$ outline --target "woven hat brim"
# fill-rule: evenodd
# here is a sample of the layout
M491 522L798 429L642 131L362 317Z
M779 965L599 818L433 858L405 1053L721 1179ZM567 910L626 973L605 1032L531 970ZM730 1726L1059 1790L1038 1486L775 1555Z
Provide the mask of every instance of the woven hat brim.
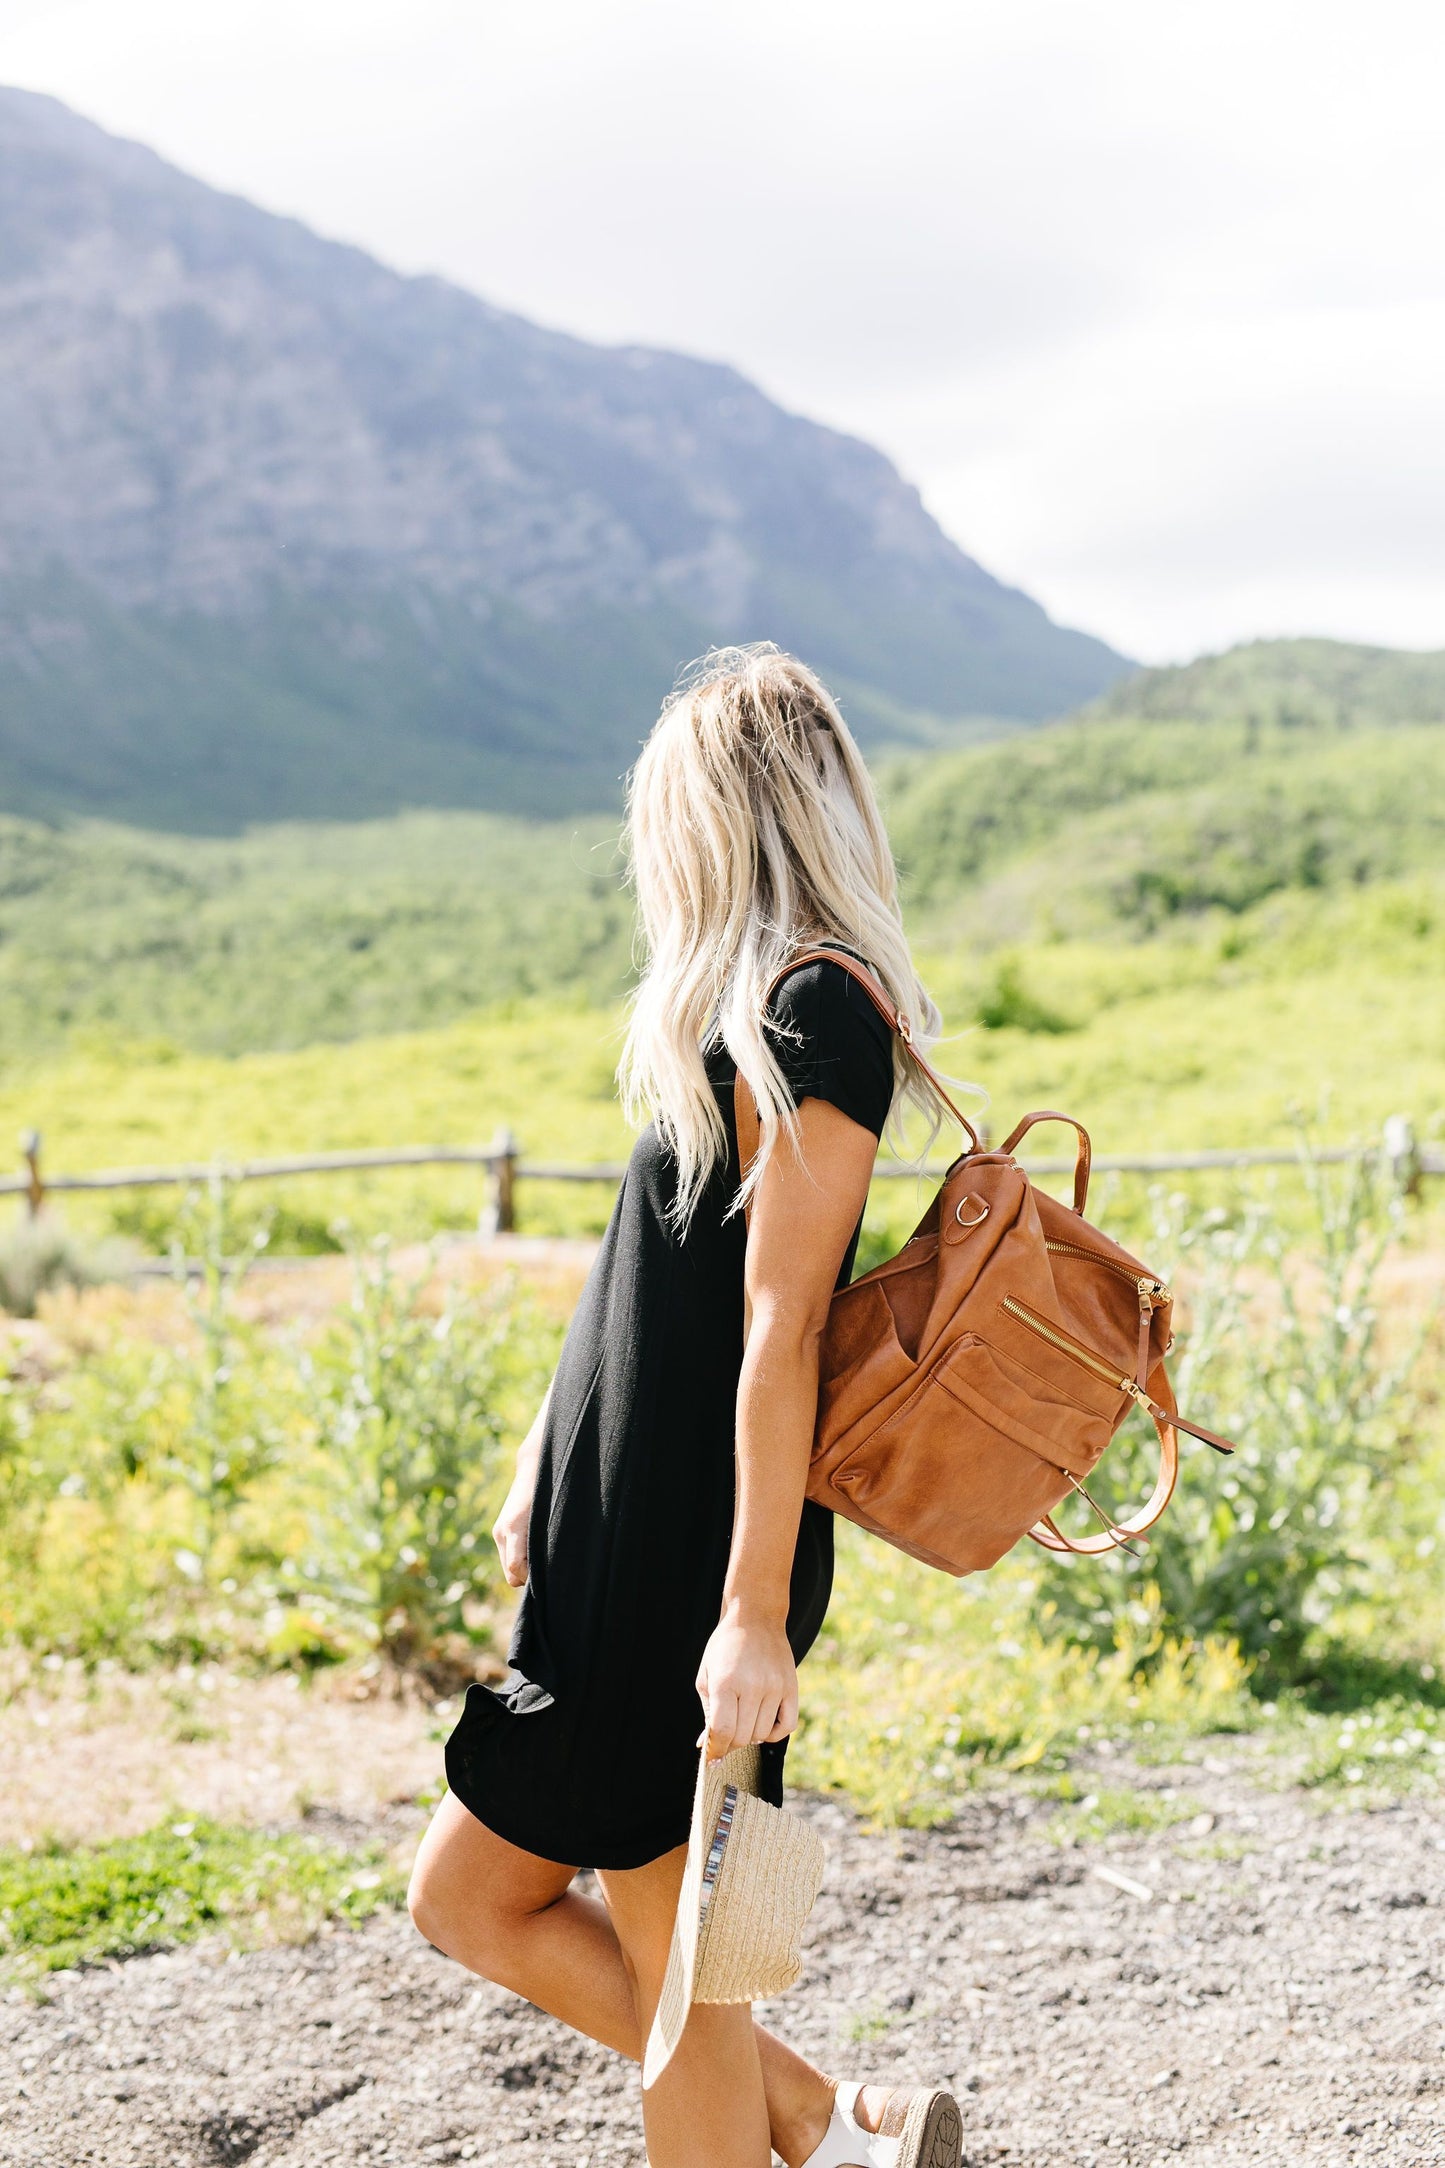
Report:
M644 2057L643 2086L648 2090L667 2067L682 2037L693 2002L744 2004L779 1992L794 1983L801 1968L801 1936L822 1882L825 1851L817 1832L757 1797L758 1751L748 1747L700 1770L687 1858L663 1987ZM708 1904L705 1931L700 1920L707 1857L728 1786L738 1789L729 1832Z

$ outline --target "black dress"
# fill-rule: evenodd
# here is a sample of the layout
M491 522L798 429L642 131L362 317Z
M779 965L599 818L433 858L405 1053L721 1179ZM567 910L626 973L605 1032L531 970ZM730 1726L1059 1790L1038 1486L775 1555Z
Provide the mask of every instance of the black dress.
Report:
M643 1865L687 1840L703 1716L694 1678L721 1607L734 1511L735 1409L743 1346L744 1218L723 1216L740 1183L732 1097L736 1065L720 1045L707 1054L707 1068L728 1133L728 1161L713 1172L682 1240L667 1226L676 1166L651 1124L638 1136L605 1237L566 1337L554 1383L530 1522L529 1576L509 1650L513 1672L500 1691L473 1684L445 1752L449 1790L494 1833L533 1854L564 1864L620 1869ZM767 1014L790 1032L769 1034L795 1101L818 1096L880 1135L894 1092L891 1033L866 995L841 967L822 961L798 968L775 991ZM832 1515L805 1501L793 1568L787 1635L798 1660L812 1646L826 1614L833 1571ZM779 1804L785 1743L765 1750L769 1787ZM850 1280L859 1232L855 1228L837 1282Z

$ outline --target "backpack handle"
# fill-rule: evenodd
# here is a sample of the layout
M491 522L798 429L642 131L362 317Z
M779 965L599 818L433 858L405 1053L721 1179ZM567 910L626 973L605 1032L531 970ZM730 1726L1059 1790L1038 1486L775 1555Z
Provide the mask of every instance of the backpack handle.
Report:
M1063 1122L1077 1132L1078 1144L1074 1176L1073 1209L1082 1217L1087 1199L1091 1168L1091 1140L1088 1132L1076 1118L1053 1110L1038 1110L1023 1117L1000 1148L1003 1154L1010 1154L1032 1127L1041 1122Z
M1160 1442L1160 1459L1154 1489L1146 1503L1132 1518L1116 1523L1097 1506L1080 1484L1074 1485L1104 1524L1104 1533L1077 1539L1070 1538L1058 1527L1051 1514L1046 1514L1027 1534L1046 1550L1083 1556L1099 1556L1121 1548L1130 1548L1131 1539L1144 1535L1161 1518L1173 1495L1179 1471L1178 1435L1173 1397L1166 1380L1162 1386L1161 1401L1148 1405Z

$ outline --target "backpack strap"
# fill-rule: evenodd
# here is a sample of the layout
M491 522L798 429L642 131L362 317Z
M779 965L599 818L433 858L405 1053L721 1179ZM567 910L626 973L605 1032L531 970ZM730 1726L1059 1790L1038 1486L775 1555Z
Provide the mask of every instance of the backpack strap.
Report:
M1129 1385L1130 1397L1151 1416L1160 1440L1160 1463L1154 1491L1135 1517L1117 1524L1101 1510L1079 1482L1073 1486L1104 1524L1105 1534L1077 1539L1068 1538L1048 1514L1028 1534L1045 1549L1077 1555L1096 1556L1118 1548L1129 1548L1133 1538L1143 1535L1159 1520L1173 1495L1179 1467L1178 1431L1185 1431L1223 1454L1232 1454L1236 1448L1230 1441L1178 1415L1171 1388L1161 1367L1157 1374L1160 1380L1160 1396L1157 1400L1136 1385Z
M953 1101L942 1081L913 1043L911 1021L897 1010L883 986L855 957L840 948L819 945L799 952L776 973L764 992L765 1010L778 986L797 969L816 961L833 961L861 986L891 1030L901 1039L908 1054L938 1098L964 1131L970 1153L983 1149L974 1126ZM746 1180L759 1145L760 1127L754 1095L738 1069L734 1089L734 1107L742 1180Z

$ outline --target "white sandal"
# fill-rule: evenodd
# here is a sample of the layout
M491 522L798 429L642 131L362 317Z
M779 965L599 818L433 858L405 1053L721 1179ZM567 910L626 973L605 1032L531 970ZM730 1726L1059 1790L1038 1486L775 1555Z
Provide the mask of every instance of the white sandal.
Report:
M856 2120L855 2109L863 2084L850 2082L837 2085L832 2119L821 2143L803 2168L961 2168L961 2123L956 2100L945 2090L897 2088L889 2092L878 2132L868 2132Z

